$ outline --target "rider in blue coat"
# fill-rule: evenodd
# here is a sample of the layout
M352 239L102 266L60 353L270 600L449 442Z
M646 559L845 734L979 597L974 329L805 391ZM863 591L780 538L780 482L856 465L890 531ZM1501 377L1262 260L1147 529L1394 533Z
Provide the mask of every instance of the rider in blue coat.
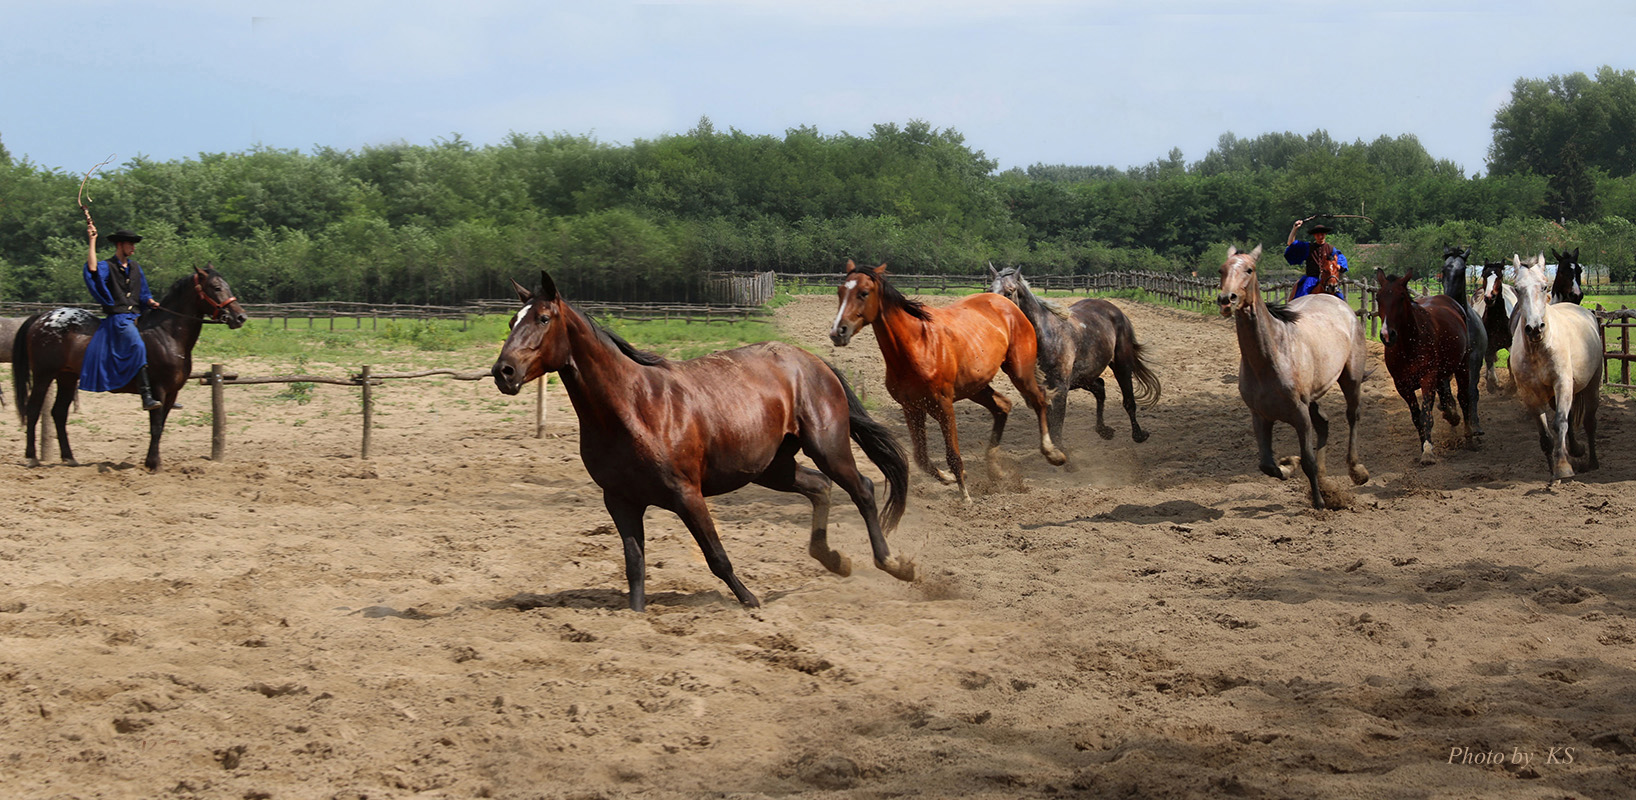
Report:
M156 409L161 405L153 396L148 376L146 350L137 325L141 310L159 305L152 295L141 267L131 259L135 246L143 238L127 230L119 230L106 238L115 248L115 256L106 260L98 260L96 249L97 231L94 224L88 222L89 251L83 276L86 285L93 297L102 307L105 317L87 347L82 364L79 387L89 391L116 391L130 384L133 378L138 379L143 410Z
M1325 242L1327 234L1332 232L1331 228L1321 223L1310 228L1312 242L1296 239L1298 231L1307 220L1297 220L1290 231L1284 256L1289 265L1305 265L1305 276L1297 283L1290 300L1313 292L1320 282L1320 265L1326 256L1332 255L1342 274L1349 270L1346 256ZM1337 285L1335 295L1345 299L1344 289Z

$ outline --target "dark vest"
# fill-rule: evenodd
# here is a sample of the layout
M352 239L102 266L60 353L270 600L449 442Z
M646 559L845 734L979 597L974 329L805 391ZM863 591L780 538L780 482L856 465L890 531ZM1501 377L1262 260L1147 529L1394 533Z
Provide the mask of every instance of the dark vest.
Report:
M1310 244L1305 264L1305 277L1317 278L1321 276L1320 265L1326 260L1334 260L1333 247L1326 242L1322 244Z
M106 284L110 294L117 301L111 306L102 306L103 313L109 315L120 313L140 313L137 306L138 298L133 289L136 275L140 268L135 261L129 262L128 269L122 269L114 258L106 262L109 267Z

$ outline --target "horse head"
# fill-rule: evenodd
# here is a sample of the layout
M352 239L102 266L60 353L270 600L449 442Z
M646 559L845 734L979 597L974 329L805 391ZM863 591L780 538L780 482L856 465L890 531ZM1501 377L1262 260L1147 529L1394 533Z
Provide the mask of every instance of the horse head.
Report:
M540 292L531 292L513 280L512 284L523 307L512 319L508 336L491 371L498 390L509 395L516 395L526 383L565 366L572 357L563 321L568 306L558 293L550 276L542 269Z
M1401 331L1412 324L1412 282L1416 277L1412 269L1401 277L1394 277L1377 268L1375 273L1378 287L1377 300L1377 315L1381 321L1380 338L1383 345L1391 347L1397 343Z
M996 271L992 264L988 264L991 278L991 285L988 291L1005 297L1009 300L1020 305L1021 293L1027 289L1028 285L1021 272L1020 268L1008 268L1002 271Z
M1445 294L1463 300L1467 297L1467 271L1471 249L1445 246L1444 260L1441 272L1441 281Z
M1547 309L1551 301L1547 293L1548 281L1545 272L1545 257L1542 253L1525 263L1514 253L1515 288L1518 298L1511 322L1514 335L1519 325L1530 341L1538 342L1546 336Z
M1579 305L1583 298L1582 281L1583 269L1579 262L1579 247L1571 252L1564 251L1559 253L1552 248L1551 257L1557 264L1556 275L1551 287L1552 302L1569 302ZM1543 254L1539 257L1543 260Z
M1492 302L1502 297L1504 275L1506 264L1502 262L1485 262L1481 274L1481 295L1485 301Z
M195 267L191 280L196 298L204 306L198 311L201 316L207 313L212 321L225 323L232 329L239 329L248 319L247 314L238 302L228 283L211 264L202 269Z
M859 267L849 258L846 271L838 291L838 311L830 333L831 341L838 346L846 346L853 335L864 326L873 324L880 314L886 267L885 262L874 268Z
M1220 269L1221 279L1216 301L1222 316L1227 317L1253 304L1259 297L1259 288L1255 268L1263 248L1258 244L1252 251L1243 252L1230 244L1226 259Z

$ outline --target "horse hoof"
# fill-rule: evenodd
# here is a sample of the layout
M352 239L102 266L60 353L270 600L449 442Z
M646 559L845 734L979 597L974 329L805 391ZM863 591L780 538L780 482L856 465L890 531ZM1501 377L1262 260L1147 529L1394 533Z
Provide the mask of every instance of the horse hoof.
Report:
M1145 442L1149 437L1149 433L1143 430L1132 430L1132 440L1137 443Z
M1045 453L1046 458L1052 465L1061 466L1067 463L1068 459L1065 453L1059 450L1053 450Z
M1111 440L1115 437L1115 432L1111 427L1105 426L1097 426L1096 431L1101 438L1105 440Z
M1362 464L1355 464L1349 466L1349 474L1352 481L1355 485L1361 485L1367 483L1370 477L1368 470Z
M1433 452L1433 448L1430 442L1423 442L1421 455L1418 462L1422 465L1432 465L1438 462Z
M876 561L877 568L902 581L911 582L916 578L916 565L912 560L893 558L883 561Z
M946 485L958 482L955 477L949 473L941 469L936 469L933 473L934 477L940 482Z
M40 461L36 458L30 458L26 460L26 466L32 468L40 466Z

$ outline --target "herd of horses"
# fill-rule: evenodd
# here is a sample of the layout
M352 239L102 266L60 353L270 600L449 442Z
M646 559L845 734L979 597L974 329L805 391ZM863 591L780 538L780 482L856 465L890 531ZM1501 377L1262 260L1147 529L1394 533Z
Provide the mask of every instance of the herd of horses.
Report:
M1083 299L1066 308L1034 294L1020 270L989 267L990 289L938 308L909 299L889 282L885 264L870 268L848 261L829 338L842 347L868 325L885 361L885 385L904 413L912 447L907 455L891 431L870 416L839 369L791 344L766 342L677 362L637 348L571 306L543 270L538 291L512 283L522 304L490 373L499 391L513 395L548 372L558 373L579 419L581 457L621 537L631 609L646 608L644 511L655 506L679 515L713 571L746 607L760 602L733 572L705 500L752 483L805 496L813 508L808 552L832 573L848 575L851 562L826 541L831 487L839 483L865 521L876 567L901 580L914 580L915 563L893 556L886 541L906 510L909 460L970 500L953 405L971 399L993 416L987 451L998 448L1013 404L992 385L1002 371L1037 418L1041 452L1053 466L1067 463L1061 442L1069 390L1087 390L1096 398L1096 432L1106 440L1115 433L1104 421L1105 370L1117 380L1135 443L1147 440L1136 409L1157 404L1162 388L1126 315L1106 300ZM1577 251L1560 254L1554 282L1546 277L1545 258L1512 258L1513 284L1504 283L1505 264L1485 264L1477 297L1466 296L1469 249L1446 249L1441 294L1418 298L1410 288L1415 275L1377 274L1381 336L1388 370L1418 429L1422 461L1431 461L1432 404L1468 439L1481 435L1478 386L1486 362L1492 389L1495 353L1508 349L1515 394L1537 419L1553 482L1597 466L1594 431L1603 352L1596 317L1582 307ZM1370 373L1362 320L1344 299L1312 293L1283 304L1264 300L1256 273L1261 247L1246 252L1230 247L1220 270L1217 309L1233 319L1241 356L1238 387L1250 414L1262 472L1286 480L1299 468L1308 481L1312 506L1321 509L1329 422L1318 402L1336 384L1346 400L1348 476L1359 485L1370 478L1357 453L1362 383ZM240 327L247 318L224 278L212 267L179 280L140 324L159 407L150 412L150 443L145 466L156 471L163 424L191 370L191 352L206 321ZM12 345L14 396L27 436L26 461L38 465L35 431L51 384L59 389L52 411L63 462L74 464L65 424L86 345L100 320L81 309L59 309L24 319ZM1272 429L1279 421L1295 428L1300 454L1280 461L1272 450ZM947 470L932 464L924 432L928 414L942 431ZM854 441L888 484L883 501L853 458Z

